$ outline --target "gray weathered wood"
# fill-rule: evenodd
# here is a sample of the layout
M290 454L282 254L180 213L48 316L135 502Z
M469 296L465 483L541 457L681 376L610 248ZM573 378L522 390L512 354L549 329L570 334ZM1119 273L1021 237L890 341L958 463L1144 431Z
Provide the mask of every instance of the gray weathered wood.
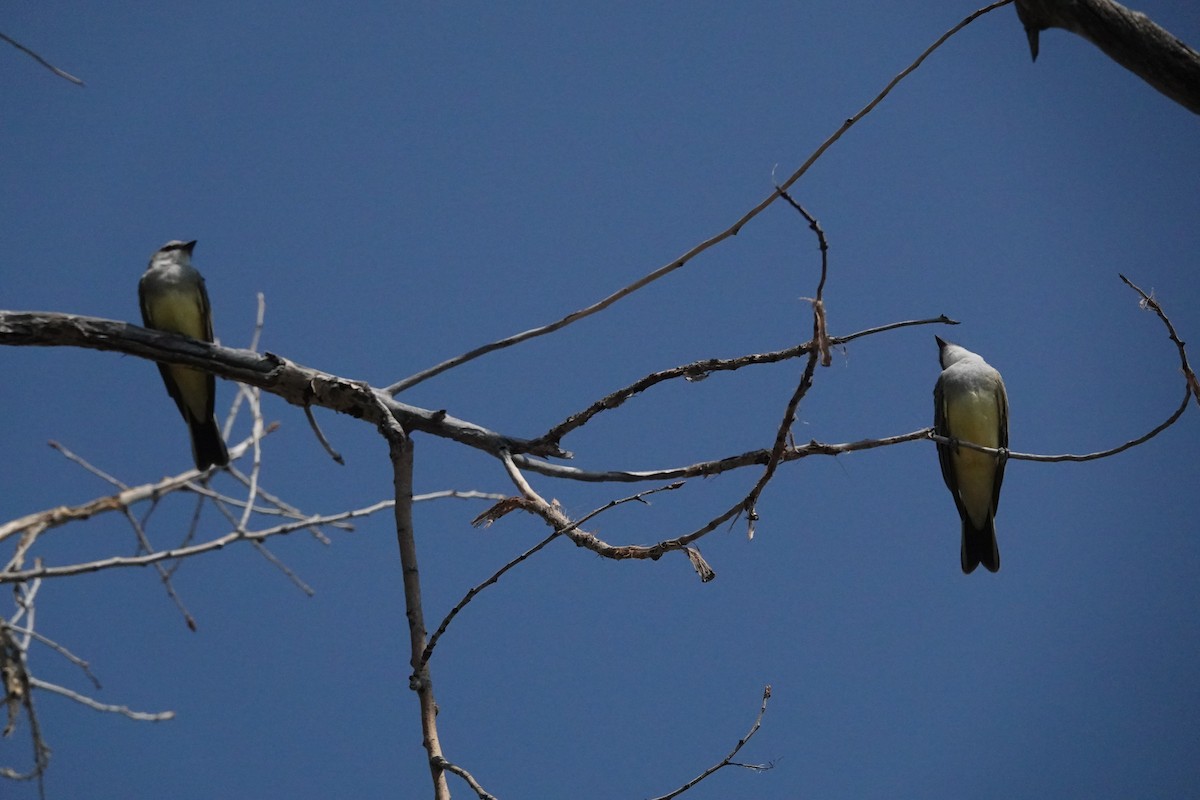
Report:
M1034 61L1038 56L1040 31L1050 28L1062 28L1089 40L1115 61L1140 77L1162 93L1195 113L1200 114L1200 54L1144 15L1110 0L1015 0L1018 16L1026 31Z

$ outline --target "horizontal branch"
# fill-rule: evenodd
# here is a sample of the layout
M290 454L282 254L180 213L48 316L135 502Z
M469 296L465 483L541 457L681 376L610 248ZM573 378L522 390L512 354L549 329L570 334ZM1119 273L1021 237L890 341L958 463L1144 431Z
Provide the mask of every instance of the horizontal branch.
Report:
M115 494L103 496L75 506L61 506L32 513L0 524L0 542L18 533L39 532L75 521L87 520L95 515L128 507L139 502L160 497L183 488L200 476L202 471L191 469L174 476L169 476L156 482L127 488ZM89 469L93 468L53 441L50 445ZM245 442L229 449L231 458L238 458L249 443ZM197 485L192 487L197 493L212 496L217 496L205 488ZM261 513L270 513L265 509L256 509ZM239 502L230 498L222 498L235 503Z
M125 706L115 705L102 703L65 687L43 681L34 677L30 676L29 681L30 686L64 696L81 704L98 711L109 713L115 713L137 721L149 721L154 722L172 720L175 716L175 711L151 712L141 712L132 710Z
M447 414L445 410L429 410L401 403L367 384L300 365L279 355L225 347L117 321L51 312L0 311L0 346L69 346L119 352L163 363L181 364L203 369L223 378L258 387L299 407L316 405L379 425L383 408L407 431L417 431L453 440L495 455L502 451L553 457L570 457L552 445L535 445L524 439L505 436Z
M116 556L90 562L55 567L51 566L41 566L26 570L0 572L0 584L19 583L33 579L60 577L93 572L120 567L137 567L146 566L166 560L180 559L220 549L239 541L258 542L272 537L286 534L314 525L321 525L370 515L392 507L395 502L387 500L359 509L327 515L316 515L263 530L249 532L233 531L221 537L197 544L135 556Z
M596 483L601 482L630 483L713 476L736 469L769 464L772 450L763 448L724 458L700 462L688 466L642 471L589 471L565 465L555 464L524 456L514 456L515 463L523 469L550 477ZM813 440L804 445L788 446L782 453L781 462L788 462L815 455L838 455L888 446L927 438L930 429L926 428L899 435L841 443L824 443Z

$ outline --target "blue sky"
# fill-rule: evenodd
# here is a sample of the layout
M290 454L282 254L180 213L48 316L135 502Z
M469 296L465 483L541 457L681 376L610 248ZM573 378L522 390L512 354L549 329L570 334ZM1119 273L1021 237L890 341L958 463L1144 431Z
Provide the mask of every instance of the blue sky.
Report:
M81 90L1 46L0 305L137 321L136 283L151 252L170 238L194 239L223 343L247 345L259 291L268 303L263 348L311 366L382 386L472 347L558 318L661 266L738 219L972 5L847 3L539 4L153 4L147 6L8 3L0 29L88 82ZM958 568L958 519L928 441L784 466L763 495L755 540L738 524L699 543L719 577L703 586L682 558L613 563L559 541L482 593L453 623L432 661L444 751L498 797L649 797L669 791L724 755L753 722L764 683L775 691L762 729L739 757L777 765L765 774L726 769L689 793L690 798L1189 796L1200 782L1197 462L1200 428L1194 408L1159 438L1114 458L1080 464L1010 463L997 522L1003 570L963 576ZM1006 377L1013 450L1051 454L1100 450L1134 438L1166 418L1184 394L1174 347L1117 273L1156 293L1185 341L1200 342L1200 130L1197 119L1076 37L1048 30L1034 65L1011 7L968 26L835 145L793 190L826 230L831 248L826 300L832 334L945 313L961 326L908 328L860 340L838 351L800 407L795 439L839 442L905 433L931 424L937 333L981 353ZM142 724L40 694L40 719L54 755L46 783L50 797L429 797L409 668L396 542L386 514L322 544L298 534L271 549L317 591L310 599L249 547L233 547L184 564L174 582L200 628L191 633L149 569L46 581L39 594L38 629L89 660L101 692L48 649L34 650L36 674L118 705L178 712L174 722ZM646 373L699 359L781 349L808 338L819 259L808 229L780 203L723 244L604 314L426 382L400 399L527 437ZM71 349L4 348L0 520L107 494L110 488L46 447L54 439L132 485L189 467L185 429L151 365L133 357ZM597 470L671 467L768 446L802 365L790 362L654 388L566 439L578 467ZM362 506L391 494L385 444L363 423L317 412L346 467L327 460L298 409L266 396L265 415L283 426L265 442L265 486L312 513ZM483 500L421 503L416 516L429 628L469 589L547 533L539 521L511 516L484 531L469 527ZM759 473L743 470L604 514L590 528L612 543L649 543L695 529L744 494ZM416 490L514 491L497 462L425 435L416 439ZM41 556L54 565L135 549L127 524L112 515L45 536ZM635 488L532 478L535 488L578 516ZM1193 47L1200 43L1200 9L1178 0L1138 6ZM152 538L177 542L192 505L175 497L155 512ZM28 764L27 728L0 742L0 765ZM202 531L216 537L228 527L208 509ZM3 797L36 797L33 785L3 785ZM220 409L235 391L219 381Z

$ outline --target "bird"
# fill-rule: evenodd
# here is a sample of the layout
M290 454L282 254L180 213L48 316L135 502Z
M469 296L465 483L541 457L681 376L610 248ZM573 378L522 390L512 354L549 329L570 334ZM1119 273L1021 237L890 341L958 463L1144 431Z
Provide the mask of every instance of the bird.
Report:
M139 302L145 328L181 334L209 343L213 342L211 309L203 276L191 264L191 256L197 241L171 240L154 253L138 285ZM229 456L214 415L215 395L215 380L212 374L193 367L158 363L158 368L167 390L189 428L193 459L197 469L203 471L214 465L228 465Z
M936 336L942 370L934 389L934 432L946 438L1004 450L1008 447L1008 400L1002 376L979 355ZM998 571L1000 562L994 522L1002 484L1007 454L995 455L939 441L937 447L942 476L954 500L962 522L961 565L964 574L970 574L980 564L993 573Z

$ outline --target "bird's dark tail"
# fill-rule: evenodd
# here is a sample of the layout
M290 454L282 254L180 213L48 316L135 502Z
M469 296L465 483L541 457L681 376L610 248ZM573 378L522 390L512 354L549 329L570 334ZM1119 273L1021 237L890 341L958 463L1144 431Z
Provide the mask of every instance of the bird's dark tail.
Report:
M204 470L213 465L225 466L230 462L226 447L215 419L210 418L206 421L192 419L188 420L190 430L193 456L197 469Z
M993 573L998 571L1000 562L993 519L989 519L985 529L977 529L973 527L968 517L964 516L962 524L961 564L964 574L970 574L980 564Z

